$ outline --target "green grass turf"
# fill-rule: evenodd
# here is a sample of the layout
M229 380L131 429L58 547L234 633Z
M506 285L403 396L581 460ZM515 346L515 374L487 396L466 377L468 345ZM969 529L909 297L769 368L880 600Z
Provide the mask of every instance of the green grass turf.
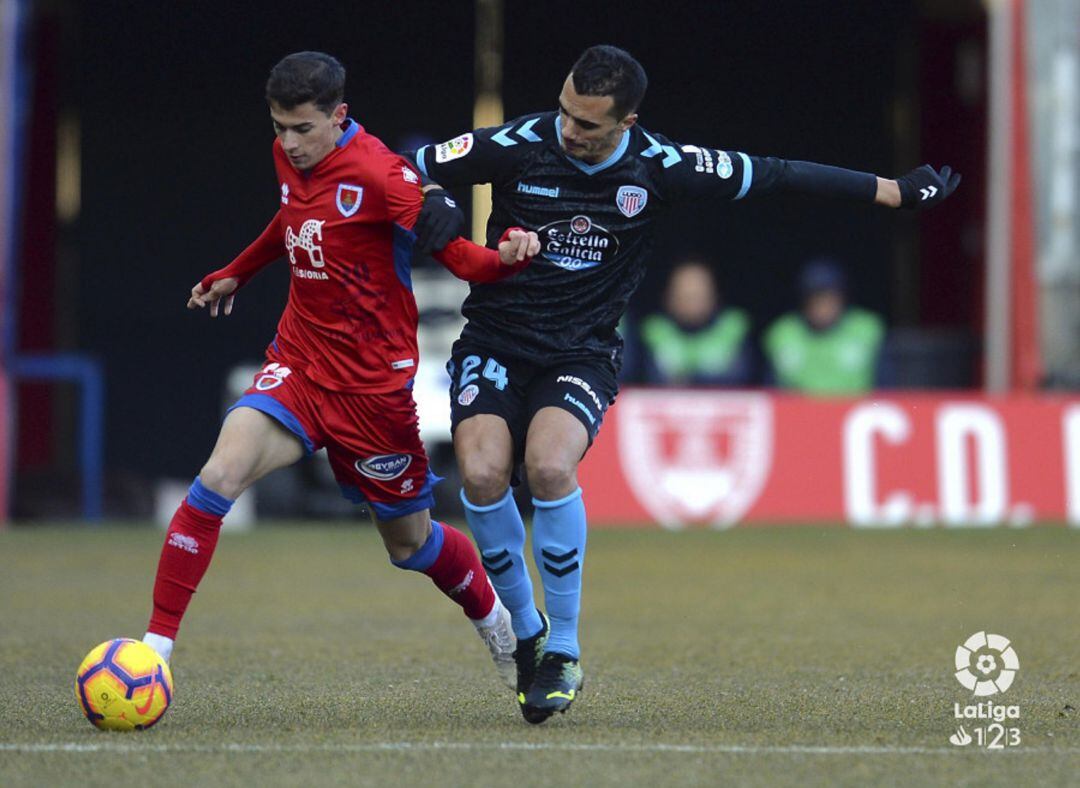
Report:
M1061 528L976 531L856 531L842 528L738 529L726 532L595 531L590 537L582 624L586 690L570 712L536 728L524 723L468 622L423 577L390 568L373 528L301 525L223 536L212 569L192 604L174 659L175 705L154 730L130 735L100 733L81 717L72 693L73 672L88 648L109 637L142 635L162 533L146 528L19 528L0 535L0 785L431 784L435 785L932 784L1066 785L1080 780L1080 580L1080 533ZM984 629L1011 637L1022 663L1014 686L999 701L1021 705L1022 746L1006 753L952 748L953 702L973 702L953 677L953 650L972 633Z

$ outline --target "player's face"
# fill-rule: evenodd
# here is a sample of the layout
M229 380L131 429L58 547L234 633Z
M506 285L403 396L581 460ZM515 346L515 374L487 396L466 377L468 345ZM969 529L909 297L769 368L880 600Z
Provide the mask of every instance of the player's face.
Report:
M270 112L275 132L292 165L299 171L310 170L331 152L342 133L340 127L346 116L347 104L341 104L330 114L325 113L311 101L286 110L275 102L270 102Z
M609 157L618 145L624 131L636 122L637 114L631 114L617 120L613 115L614 102L611 96L589 96L578 94L574 87L572 78L568 75L559 98L560 118L563 149L568 155L589 163L599 163Z

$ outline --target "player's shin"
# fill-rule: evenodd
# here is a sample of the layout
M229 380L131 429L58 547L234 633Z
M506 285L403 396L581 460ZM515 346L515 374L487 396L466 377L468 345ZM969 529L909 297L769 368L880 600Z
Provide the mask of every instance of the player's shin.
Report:
M462 608L467 616L475 621L482 621L493 612L496 597L471 541L462 533L452 527L433 520L431 533L423 545L409 558L393 562L397 567L423 573L430 577L439 590Z
M581 589L581 578L586 542L586 517L581 488L567 496L555 501L532 500L537 508L533 520L533 554L544 587L546 611L550 621L550 634L544 650L548 653L555 652L579 659L578 629Z
M203 486L197 476L185 499L175 513L168 528L159 561L153 595L153 610L145 640L167 660L171 657L172 643L191 598L208 567L217 543L223 518L234 502Z
M510 488L496 504L481 506L471 503L462 490L461 499L465 508L467 521L480 549L484 566L502 602L510 612L515 636L520 639L527 639L537 634L544 627L535 606L532 584L524 560L525 527Z

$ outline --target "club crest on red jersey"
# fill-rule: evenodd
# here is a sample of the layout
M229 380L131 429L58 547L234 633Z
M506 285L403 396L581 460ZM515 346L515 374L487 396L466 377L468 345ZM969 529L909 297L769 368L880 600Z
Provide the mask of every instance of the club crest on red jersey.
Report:
M635 186L624 185L619 188L616 195L616 204L622 214L630 218L634 217L644 209L648 200L648 193L645 189Z
M336 205L340 213L347 218L355 214L359 209L361 205L363 194L363 187L350 184L341 183L338 186L336 197Z

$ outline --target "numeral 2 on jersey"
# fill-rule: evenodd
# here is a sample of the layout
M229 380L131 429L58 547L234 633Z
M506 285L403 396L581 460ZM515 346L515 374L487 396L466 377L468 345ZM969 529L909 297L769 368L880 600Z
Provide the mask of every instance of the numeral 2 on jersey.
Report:
M484 378L493 382L497 390L501 391L505 389L508 383L507 369L492 358L489 358L482 372ZM463 388L471 382L480 376L473 371L479 367L482 361L481 356L471 355L463 359L459 388Z

